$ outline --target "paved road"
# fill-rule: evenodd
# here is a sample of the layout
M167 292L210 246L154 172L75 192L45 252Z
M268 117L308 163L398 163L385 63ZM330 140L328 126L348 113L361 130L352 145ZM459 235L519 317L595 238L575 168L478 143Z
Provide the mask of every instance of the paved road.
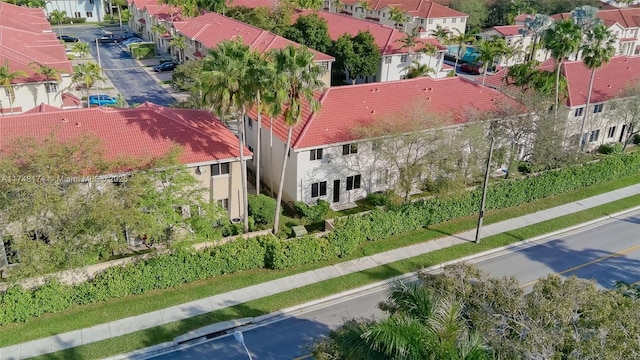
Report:
M581 229L581 231L541 241L537 244L524 244L514 251L501 252L476 261L478 266L496 276L512 275L518 278L524 286L531 286L535 280L552 273L558 273L566 276L575 275L583 278L594 279L600 286L610 288L616 280L635 282L640 280L640 211L620 218ZM384 299L384 290L375 289L360 297L352 298L340 303L333 303L327 307L312 309L305 313L263 326L243 331L246 344L255 360L266 360L292 359L309 354L306 350L313 339L327 334L329 330L338 327L345 318L381 316L375 305ZM243 349L231 335L157 357L162 360L177 359L242 359L247 358Z
M95 39L103 33L101 28L87 26L87 27L74 26L64 28L64 34L76 36L91 45L91 53L96 62L98 62L98 47L100 54L100 62L105 74L123 97L128 104L139 104L149 101L159 105L168 106L174 102L175 98L171 95L152 78L119 44L109 43L96 45Z

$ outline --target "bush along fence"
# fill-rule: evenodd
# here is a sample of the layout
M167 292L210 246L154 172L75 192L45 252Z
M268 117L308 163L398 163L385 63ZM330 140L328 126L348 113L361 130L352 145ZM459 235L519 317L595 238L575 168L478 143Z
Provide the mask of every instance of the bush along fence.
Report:
M75 286L63 284L53 278L39 288L25 289L19 285L12 286L0 295L0 324L20 322L45 314L63 310L73 305L82 305L133 294L140 294L153 289L163 289L198 280L249 269L284 269L303 264L347 256L355 251L364 242L377 240L430 225L475 213L479 207L480 190L475 190L459 197L443 199L435 198L373 210L369 214L338 219L335 223L335 230L322 239L312 235L290 240L282 240L271 235L239 240L197 252L183 250L104 270L91 280ZM629 154L619 154L611 155L601 161L550 172L520 180L502 181L489 187L487 198L487 209L495 209L509 207L621 177L638 173L640 169L640 151Z

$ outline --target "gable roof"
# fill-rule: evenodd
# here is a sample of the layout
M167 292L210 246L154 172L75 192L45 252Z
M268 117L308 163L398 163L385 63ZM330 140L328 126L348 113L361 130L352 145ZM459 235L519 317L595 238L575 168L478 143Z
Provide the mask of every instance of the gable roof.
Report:
M522 36L521 32L519 31L525 27L522 25L507 25L505 26L495 26L489 29L490 30L492 29L499 33L500 35L505 36Z
M402 10L413 17L416 17L428 19L443 18L460 17L468 17L468 15L437 3L423 0L372 0L368 1L364 0L347 0L343 2L347 5L353 5L357 3L367 2L372 10L379 11L386 7L395 8Z
M346 33L352 36L356 35L361 31L369 31L373 36L377 46L380 48L382 55L404 54L409 52L409 49L403 47L401 41L406 35L402 32L394 28L374 22L355 18L351 16L324 11L300 10L295 12L292 20L295 21L298 17L312 14L316 14L327 21L327 25L330 38L335 41L342 35ZM419 43L433 45L442 50L446 49L434 38L425 38L423 39L417 39ZM415 51L422 46L416 46Z
M117 159L124 156L136 158L147 158L164 156L174 144L179 144L183 149L180 160L184 164L206 163L239 158L238 140L221 122L210 113L203 110L167 108L147 102L139 107L123 109L99 107L57 111L49 108L44 113L29 112L24 114L3 116L0 122L0 149L5 148L11 140L20 137L31 137L37 140L42 140L54 133L59 140L66 141L87 134L97 137L100 141L107 159ZM252 156L247 148L244 153Z
M66 74L72 73L72 66L66 55L64 47L51 30L51 26L46 19L44 10L40 8L28 8L0 2L0 67L7 61L10 71L23 71L28 74L28 78L14 81L16 83L22 82L39 81L36 74L32 64L37 63L57 69Z
M591 103L596 103L609 100L619 95L624 91L626 87L636 82L640 81L640 57L617 56L602 67L596 70L591 98ZM591 72L581 61L564 61L563 66L564 74L567 79L569 94L567 104L570 107L581 106L586 104Z
M277 4L277 0L226 0L228 7L238 7L243 6L248 8L267 7L272 8Z
M620 9L599 10L596 14L596 16L601 19L606 26L609 27L616 23L620 24L624 28L631 28L640 27L640 8L624 8ZM561 13L550 16L555 20L559 20L570 19L571 17L570 13Z
M427 112L431 112L441 116L445 125L461 124L467 122L469 110L486 111L496 110L495 103L499 101L512 101L506 95L459 77L436 79L423 77L414 79L388 82L332 87L317 95L322 107L316 114L311 114L305 106L302 121L293 129L292 142L292 149L303 149L350 142L358 139L352 132L355 126L365 125L377 117L402 111L413 104L428 102ZM288 129L280 117L274 121L273 131L282 141L286 141ZM269 121L263 120L264 127L269 127ZM255 112L250 112L250 116L255 119Z
M300 45L294 42L264 30L216 13L208 13L203 15L180 22L174 23L176 30L185 36L192 40L196 40L208 49L215 48L219 42L226 40L231 40L241 36L244 43L251 48L260 52L264 52L274 49L284 48L289 45L299 47ZM314 55L314 61L331 61L335 60L332 56L310 49L309 49Z

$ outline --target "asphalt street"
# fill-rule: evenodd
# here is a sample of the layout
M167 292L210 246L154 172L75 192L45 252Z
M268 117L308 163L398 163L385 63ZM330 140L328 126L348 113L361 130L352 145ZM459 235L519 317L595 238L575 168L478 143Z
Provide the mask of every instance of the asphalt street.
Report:
M495 276L515 276L526 287L531 287L538 279L553 273L568 276L573 275L594 281L603 288L611 288L617 279L632 283L640 280L640 211L625 216L582 228L577 231L519 246L515 249L500 252L474 261L479 267ZM313 340L326 335L331 329L335 329L347 318L380 316L381 312L376 309L376 304L385 298L384 289L375 289L365 294L311 309L283 320L243 330L245 342L254 360L272 360L306 358ZM243 347L230 335L155 357L162 360L179 359L248 359Z
M113 43L101 43L97 46L95 38L104 34L102 28L86 26L63 27L63 34L75 36L84 41L89 43L91 47L91 53L95 62L100 62L105 74L128 104L139 104L149 101L159 105L168 106L176 100L150 76L131 56L121 45ZM117 27L111 30L120 31ZM110 30L108 27L103 30ZM98 59L98 49L100 54Z

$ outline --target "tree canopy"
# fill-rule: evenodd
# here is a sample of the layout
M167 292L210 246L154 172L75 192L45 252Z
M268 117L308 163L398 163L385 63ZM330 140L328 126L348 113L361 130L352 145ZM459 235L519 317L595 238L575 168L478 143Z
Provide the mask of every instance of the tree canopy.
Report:
M329 36L327 24L326 20L315 14L310 14L298 17L295 23L289 28L285 32L284 36L289 39L303 45L320 52L326 53L332 45L332 41Z
M332 48L332 55L336 58L335 69L347 73L349 78L355 84L357 76L366 77L376 75L381 59L381 53L372 34L368 31L364 32L360 31L358 34L352 37L348 34L344 34L337 39Z

